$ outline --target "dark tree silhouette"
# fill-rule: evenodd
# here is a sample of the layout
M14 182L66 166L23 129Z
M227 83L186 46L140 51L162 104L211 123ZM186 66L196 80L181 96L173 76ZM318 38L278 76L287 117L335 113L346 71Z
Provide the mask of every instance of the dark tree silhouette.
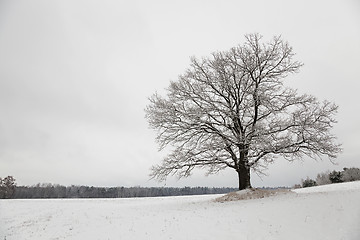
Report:
M4 178L5 179L0 178L0 198L12 198L13 194L14 195L16 187L16 182L13 176L8 176Z

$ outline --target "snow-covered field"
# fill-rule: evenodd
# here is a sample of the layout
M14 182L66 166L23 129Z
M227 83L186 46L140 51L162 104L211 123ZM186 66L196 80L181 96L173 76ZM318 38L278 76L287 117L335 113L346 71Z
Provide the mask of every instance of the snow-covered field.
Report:
M66 239L97 239L101 240L114 239L204 239L208 240L231 239L333 239L360 240L360 182L353 182L340 184L294 190L294 193L282 194L266 198L225 202L221 203L214 201L220 195L152 198L122 199L72 199L50 200L0 200L0 240L20 240L33 239L37 240Z

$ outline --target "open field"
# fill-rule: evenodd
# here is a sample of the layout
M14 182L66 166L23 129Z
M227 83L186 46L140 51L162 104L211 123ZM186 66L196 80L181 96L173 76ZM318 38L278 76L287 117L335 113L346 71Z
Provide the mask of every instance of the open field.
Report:
M360 182L353 182L295 190L290 193L284 193L270 196L265 198L223 202L214 200L223 195L212 195L177 197L122 199L69 199L47 200L0 200L0 240L19 240L34 239L38 240L73 239L101 240L114 239L225 239L334 239L360 240Z

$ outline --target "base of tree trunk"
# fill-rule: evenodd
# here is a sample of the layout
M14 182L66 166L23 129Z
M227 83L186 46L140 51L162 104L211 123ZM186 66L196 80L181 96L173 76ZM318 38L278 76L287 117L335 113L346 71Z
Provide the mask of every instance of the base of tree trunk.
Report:
M252 188L250 180L250 169L247 169L244 167L237 170L238 174L239 182L239 190L247 189Z

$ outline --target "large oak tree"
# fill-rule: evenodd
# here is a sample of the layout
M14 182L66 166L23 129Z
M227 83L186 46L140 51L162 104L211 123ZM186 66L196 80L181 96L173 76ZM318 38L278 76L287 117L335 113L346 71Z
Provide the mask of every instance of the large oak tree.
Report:
M146 116L151 128L157 130L157 139L161 150L170 145L171 153L165 157L160 165L153 166L151 176L163 181L169 175L176 175L180 177L188 177L195 167L207 168L209 174L215 173L225 168L232 168L238 173L239 183L239 189L251 188L250 177L251 170L260 171L279 156L291 161L307 156L316 159L326 156L333 160L341 150L340 145L335 142L335 136L330 132L335 121L334 117L338 107L333 103L326 101L320 102L313 96L305 94L298 94L296 90L284 86L284 79L290 74L297 72L303 64L293 59L295 54L289 44L278 35L266 43L262 43L262 37L258 34L250 34L245 36L246 40L244 44L222 52L215 52L209 57L200 59L192 58L190 68L176 80L170 83L166 97L155 93L150 99L150 103L146 109Z

